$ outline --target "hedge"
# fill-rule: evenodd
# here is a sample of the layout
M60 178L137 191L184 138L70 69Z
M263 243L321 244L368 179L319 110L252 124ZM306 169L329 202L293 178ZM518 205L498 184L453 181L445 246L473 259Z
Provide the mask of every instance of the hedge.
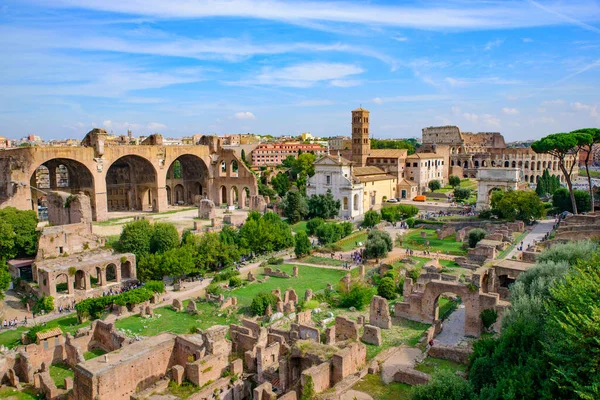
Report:
M145 287L141 287L117 295L105 296L94 298L89 298L79 302L75 306L79 320L82 321L88 318L98 319L107 307L111 306L114 304L122 306L139 304L151 299L155 291ZM159 281L152 281L151 287L160 288Z

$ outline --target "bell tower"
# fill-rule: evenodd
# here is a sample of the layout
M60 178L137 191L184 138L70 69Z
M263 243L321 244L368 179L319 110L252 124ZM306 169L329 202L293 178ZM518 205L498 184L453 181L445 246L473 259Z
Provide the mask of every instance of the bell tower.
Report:
M369 111L360 107L352 111L352 160L356 166L366 166L367 158L370 150L369 127Z

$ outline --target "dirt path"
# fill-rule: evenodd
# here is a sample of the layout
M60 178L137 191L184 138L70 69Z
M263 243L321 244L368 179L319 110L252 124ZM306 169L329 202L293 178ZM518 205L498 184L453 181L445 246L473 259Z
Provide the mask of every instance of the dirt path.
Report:
M462 303L449 317L448 319L443 322L443 331L434 339L434 343L437 344L456 346L465 340L465 320L466 312L465 307Z

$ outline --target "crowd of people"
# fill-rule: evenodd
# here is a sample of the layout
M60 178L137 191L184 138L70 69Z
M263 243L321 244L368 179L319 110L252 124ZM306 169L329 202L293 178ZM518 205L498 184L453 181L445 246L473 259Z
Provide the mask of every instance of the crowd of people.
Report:
M102 296L106 296L117 295L134 289L142 287L144 285L141 283L130 283L120 288L111 288L107 291L103 291Z

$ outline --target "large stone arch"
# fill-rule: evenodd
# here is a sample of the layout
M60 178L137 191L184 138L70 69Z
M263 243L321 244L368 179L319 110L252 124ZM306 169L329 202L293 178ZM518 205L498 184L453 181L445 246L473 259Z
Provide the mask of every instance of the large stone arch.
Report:
M170 193L167 193L169 204L183 203L188 205L197 203L198 200L209 195L204 190L208 188L210 176L208 166L202 158L192 154L182 154L172 161L167 170L166 177L167 187L170 187Z
M520 169L516 168L479 168L477 176L478 187L476 208L479 210L484 210L489 208L490 197L490 193L493 189L498 188L504 190L517 190L520 179Z
M395 304L395 316L430 324L434 323L438 320L439 304L438 306L439 297L445 293L452 293L460 297L465 307L465 335L476 337L481 336L482 326L480 314L484 309L494 309L498 306L499 294L495 293L482 293L480 289L463 283L447 281L435 279L429 281L424 284L414 285L411 278L406 278L404 286L404 301Z
M30 177L29 184L31 188L31 209L38 211L38 205L43 205L45 197L45 192L58 190L76 194L83 191L90 199L93 219L96 219L95 181L92 173L87 166L76 160L66 158L58 157L46 160L35 167Z
M106 173L107 207L109 211L128 211L132 210L147 211L158 211L158 194L157 173L155 168L150 161L143 157L136 155L130 154L120 157L111 164Z

